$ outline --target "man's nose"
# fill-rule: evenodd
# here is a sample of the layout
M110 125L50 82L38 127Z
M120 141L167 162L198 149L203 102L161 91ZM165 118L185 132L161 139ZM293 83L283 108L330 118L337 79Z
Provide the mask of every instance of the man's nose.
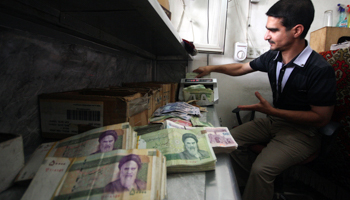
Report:
M270 32L271 31L267 30L264 36L264 39L267 40L271 39L270 34Z

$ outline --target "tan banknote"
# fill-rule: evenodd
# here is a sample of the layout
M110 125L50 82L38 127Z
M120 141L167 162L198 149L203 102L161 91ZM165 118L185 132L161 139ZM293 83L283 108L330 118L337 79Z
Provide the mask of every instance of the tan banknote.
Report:
M29 180L33 178L41 163L45 157L67 157L69 158L86 156L103 152L108 151L119 149L131 149L136 148L137 140L137 134L129 124L128 122L122 123L98 128L64 139L56 142L44 143L39 146L34 152L24 167L16 178L16 182L21 181ZM105 144L103 143L108 142Z
M134 149L130 150L117 150L105 153L76 158L47 157L23 197L30 200L50 199L59 200L63 199L82 200L80 199L99 200L104 199L129 200L164 199L166 194L166 182L166 174L164 158L160 151L153 149Z
M64 139L55 143L50 151L49 150L48 156L53 157L78 157L85 156L106 151L114 150L119 149L131 149L136 147L137 133L133 131L133 129L128 122L96 128L80 134ZM113 144L107 144L110 145L104 148L108 150L102 150L103 146L103 136L106 135L110 137L114 140Z

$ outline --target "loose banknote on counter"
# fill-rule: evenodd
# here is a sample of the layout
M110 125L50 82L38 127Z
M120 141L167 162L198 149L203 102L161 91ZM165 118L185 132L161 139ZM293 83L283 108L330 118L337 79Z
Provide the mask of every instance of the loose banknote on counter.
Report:
M180 118L186 120L190 120L192 116L201 116L200 109L197 107L196 107L184 102L177 102L173 103L168 103L168 104L157 109L153 114L153 118L155 118L156 119L151 119L151 121L157 121L161 119L169 118L173 118L175 117Z
M166 179L167 175L165 158L159 150L153 149L132 149L128 150L118 150L76 158L52 157L46 157L22 198L22 200L45 200L49 199L58 200L64 199L77 200L85 199L94 200L107 200L111 199L116 200L146 200L151 199L160 200L165 198L167 194L166 183Z
M195 78L198 74L199 73L190 72L188 73L186 73L186 78ZM200 77L203 78L210 78L210 75L205 75L207 76Z
M128 122L96 128L80 134L55 142L51 143L45 143L36 150L33 154L28 162L25 166L20 172L15 181L21 181L30 180L35 174L39 166L38 162L42 161L45 157L65 157L69 158L86 156L94 154L106 152L118 149L132 149L136 148L137 140L137 134L129 124Z
M213 127L213 126L210 122L206 122L200 121L200 118L196 117L192 117L190 120L193 127Z
M181 172L186 172L205 171L214 170L216 162L216 157L209 141L208 135L202 133L203 129L198 129L188 130L172 128L173 129L164 129L157 131L140 135L138 136L138 140L137 149L150 149L154 148L159 149L166 158L167 171L168 173Z
M237 149L238 145L230 133L227 127L187 127L173 122L168 120L166 120L162 128L167 129L174 128L179 129L190 130L197 129L202 130L202 133L204 129L207 134L208 134L209 141L215 153L229 153Z

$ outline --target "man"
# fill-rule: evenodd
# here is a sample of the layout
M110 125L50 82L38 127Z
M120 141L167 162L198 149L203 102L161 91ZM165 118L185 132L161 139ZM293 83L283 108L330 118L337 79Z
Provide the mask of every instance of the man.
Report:
M243 110L254 110L267 114L268 118L255 119L231 130L231 134L238 144L239 148L231 154L237 164L249 173L243 196L243 200L268 200L273 198L274 181L276 176L288 168L304 160L319 149L321 137L317 130L328 123L332 115L335 98L335 73L331 66L317 53L312 50L305 39L314 17L314 8L311 0L279 0L265 13L268 17L266 25L267 31L264 37L270 44L270 50L258 58L248 63L241 63L201 67L193 71L199 73L198 78L213 72L218 72L233 76L243 75L256 71L267 72L273 94L273 108L258 92L254 93L260 102L256 104L237 106ZM267 147L252 161L247 146L262 142L268 142Z
M116 132L117 131L111 130L107 130L100 134L99 138L99 142L98 149L96 152L92 153L93 154L107 152L114 150L116 150L116 147L115 149L114 145L117 140L118 136Z
M143 181L136 178L139 170L140 170L142 165L141 160L139 156L134 154L130 154L126 156L124 156L119 162L119 166L118 179L112 182L111 182L105 186L104 191L109 193L120 192L129 191L133 189L136 190L146 190L147 183Z
M190 133L186 133L182 135L182 140L184 144L184 148L185 150L183 152L179 153L180 158L184 160L202 159L210 157L208 152L203 150L200 150L198 147L198 140L196 136L194 134Z

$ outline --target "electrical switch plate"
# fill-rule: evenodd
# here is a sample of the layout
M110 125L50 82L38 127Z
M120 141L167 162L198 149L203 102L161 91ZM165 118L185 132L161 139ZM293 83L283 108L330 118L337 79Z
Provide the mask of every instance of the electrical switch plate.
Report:
M237 61L242 61L246 59L247 55L247 43L243 43L237 42L235 43L234 58Z
M261 0L251 0L252 3L257 3Z

